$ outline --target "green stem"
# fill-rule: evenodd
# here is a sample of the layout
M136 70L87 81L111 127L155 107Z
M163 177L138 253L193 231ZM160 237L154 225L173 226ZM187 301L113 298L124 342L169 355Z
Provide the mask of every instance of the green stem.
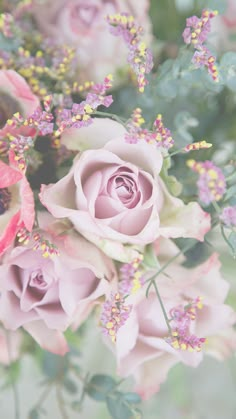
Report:
M146 291L146 297L148 298L149 291L152 286L154 286L156 294L158 299L164 316L169 332L170 334L171 332L171 328L169 320L163 303L157 286L155 280L160 273L164 272L167 267L177 258L182 254L186 253L189 250L193 247L193 243L191 240L191 243L189 243L181 250L174 256L170 259L150 278L145 282L149 282L149 284Z
M221 233L225 241L229 247L230 247L233 254L234 259L235 257L235 250L231 243L229 241L226 235L224 229L224 227L221 223L220 225Z
M106 112L99 111L95 111L94 110L93 115L103 116L104 117L108 117L113 119L125 126L125 119L123 120L124 119L114 114Z
M170 335L172 331L171 328L167 313L164 306L163 302L158 289L155 281L154 280L153 285L158 299L164 316Z
M58 404L60 411L62 419L69 419L69 417L65 408L65 404L62 393L61 387L59 384L56 388L56 393Z
M32 410L36 410L40 409L43 404L49 395L51 391L52 387L51 388L51 384L46 387L45 388L41 395L39 399L36 403L31 410L32 412Z
M9 333L10 332L6 331L6 337L7 349L9 357L9 364L10 362L9 368L9 372L11 383L13 393L14 403L15 415L15 419L20 419L20 415L19 400L18 390L12 374L11 363L12 365L12 357L10 343Z
M192 248L195 243L191 242L192 243L189 243L174 256L165 263L151 278L147 279L147 284L149 281L149 284L146 291L146 297L148 297L149 290L158 275L164 271L170 264L178 258L181 254L185 254L186 252Z
M212 201L212 204L214 208L218 215L219 214L221 213L221 209L219 205L218 205L216 201Z

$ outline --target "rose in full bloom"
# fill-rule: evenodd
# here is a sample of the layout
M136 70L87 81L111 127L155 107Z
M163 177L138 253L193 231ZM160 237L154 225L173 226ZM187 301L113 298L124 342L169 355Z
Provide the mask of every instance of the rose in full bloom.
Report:
M134 305L129 320L118 330L116 348L119 374L123 376L134 375L136 380L136 390L144 398L148 398L159 390L160 384L166 379L169 369L179 362L189 366L196 367L202 360L204 353L211 354L219 359L223 359L233 353L236 347L236 334L232 327L236 320L236 315L232 308L224 303L229 287L228 283L220 275L220 265L217 254L213 254L206 262L196 268L188 269L180 265L180 261L173 263L166 269L164 274L160 274L156 279L156 283L168 316L170 317L171 310L186 306L197 297L202 296L203 307L196 310L196 317L191 321L189 333L200 338L208 338L202 347L202 351L174 349L168 341L168 329L155 291L151 291L146 299L144 290L129 298L125 301ZM160 251L158 258L163 264L179 251L162 240ZM162 257L163 249L166 255Z
M227 0L227 9L223 15L219 15L213 19L212 24L212 35L210 40L218 50L222 51L229 50L236 50L236 4L235 0Z
M109 31L109 26L105 20L106 15L117 13L125 12L134 16L138 23L143 26L150 39L150 20L148 16L149 0L85 0L58 0L54 1L48 0L43 1L39 0L34 0L34 16L38 25L40 30L46 35L60 42L76 47L78 58L78 75L81 80L92 80L96 82L102 81L107 74L117 72L127 66L126 58L127 52L123 40L118 37L113 36Z
M19 357L21 344L22 342L22 336L20 332L19 331L15 331L15 332L5 330L1 325L0 327L0 364L7 365L8 365L12 362L16 361Z
M55 184L42 187L41 200L44 206L57 218L68 218L73 224L76 230L98 245L103 246L103 250L111 254L113 244L117 243L143 245L153 242L158 236L173 237L193 237L203 241L204 234L210 229L210 217L200 207L197 203L184 204L181 200L171 196L160 176L163 161L162 152L146 143L128 144L125 139L126 131L122 125L109 119L94 119L93 124L88 127L79 129L71 129L64 133L62 141L69 149L84 150L75 159L74 164L69 173ZM126 255L119 255L116 250L112 255L113 258L122 260ZM105 249L103 244L107 239L109 244Z
M7 120L11 118L15 113L19 112L25 118L30 116L36 109L39 105L39 99L33 94L28 85L22 76L21 76L13 70L0 70L0 139L5 137L8 132L12 133L12 129L10 125L6 125ZM27 130L27 134L30 135L28 128ZM25 129L23 133L26 133ZM23 134L22 129L21 132Z
M0 160L0 256L9 247L14 239L19 228L24 227L29 231L31 231L34 223L34 199L32 191L25 175L15 167L14 155L10 160L11 165L6 164Z
M52 225L50 227L50 233L43 231L44 237L55 243L61 255L47 258L42 257L42 250L33 250L34 243L30 243L26 246L17 246L4 255L0 269L0 318L6 329L15 330L22 326L43 348L58 354L62 355L69 350L63 333L72 323L75 328L87 317L94 303L110 289L109 281L113 279L115 272L111 261L97 248L75 233L63 233L64 226L60 227Z

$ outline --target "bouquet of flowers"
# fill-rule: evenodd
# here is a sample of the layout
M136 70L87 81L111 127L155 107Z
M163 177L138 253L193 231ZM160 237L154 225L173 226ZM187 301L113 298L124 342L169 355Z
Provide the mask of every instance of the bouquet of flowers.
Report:
M172 367L179 363L196 368L207 353L222 361L236 351L236 340L233 284L231 300L226 301L231 283L222 277L220 257L224 252L235 268L236 246L236 129L235 124L236 60L235 45L236 23L235 2L197 1L191 17L179 2L172 2L173 10L163 1L133 0L54 0L1 0L0 5L0 319L0 359L5 393L12 385L14 397L14 414L6 409L4 417L35 419L57 415L45 401L53 389L61 418L88 417L86 400L95 400L107 407L101 418L128 419L142 417L142 401L157 393ZM22 407L19 398L24 360L29 358L36 369L37 384L43 386L40 397ZM175 16L178 40L158 30ZM102 347L103 363L111 351L111 359L103 369L92 366L97 355L97 345ZM85 359L88 351L90 359L88 368Z

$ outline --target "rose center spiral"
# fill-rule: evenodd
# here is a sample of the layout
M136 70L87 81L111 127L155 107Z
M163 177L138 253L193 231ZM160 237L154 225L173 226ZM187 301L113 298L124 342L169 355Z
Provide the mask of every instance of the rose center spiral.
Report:
M36 288L43 291L48 287L48 283L45 280L43 274L41 270L37 270L37 271L32 272L30 276L29 286L32 287Z

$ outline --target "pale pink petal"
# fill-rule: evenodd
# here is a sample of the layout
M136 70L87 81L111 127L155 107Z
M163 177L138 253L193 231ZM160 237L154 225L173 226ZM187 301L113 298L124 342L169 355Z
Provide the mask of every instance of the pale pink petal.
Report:
M31 335L42 348L50 352L52 352L58 355L64 356L69 350L69 348L63 333L53 330L47 328L43 321L37 320L24 325L24 329Z
M4 163L5 162L0 161L0 188L6 188L18 182L23 178L23 174L20 171L13 168Z
M186 205L181 200L170 195L162 181L162 188L165 194L164 210L160 212L161 220L161 226L159 230L161 236L168 238L175 238L179 237L194 238L198 239L199 241L203 241L206 233L210 230L211 224L211 218L209 214L202 210L198 203L192 202Z
M24 116L26 117L30 116L39 105L39 100L32 92L29 86L26 82L25 79L13 70L1 70L0 75L0 84L1 90L5 91L14 97L14 99L18 101L23 111Z
M0 255L4 253L10 246L14 240L17 232L19 228L20 212L19 210L11 219L7 226L3 234L0 238Z
M64 131L61 138L62 144L64 144L68 149L81 151L89 149L96 149L101 148L109 141L114 138L123 136L127 132L125 128L119 123L110 119L106 118L93 118L93 123L87 127L77 128L71 128Z
M21 182L20 189L20 193L22 198L21 211L21 221L23 221L24 225L28 231L31 231L33 227L34 221L34 217L35 213L34 208L34 196L27 179L24 177Z
M161 384L166 380L169 370L179 361L174 356L168 353L164 353L160 356L146 362L140 366L135 374L136 382L134 390L140 395L143 400L146 400L159 391Z

